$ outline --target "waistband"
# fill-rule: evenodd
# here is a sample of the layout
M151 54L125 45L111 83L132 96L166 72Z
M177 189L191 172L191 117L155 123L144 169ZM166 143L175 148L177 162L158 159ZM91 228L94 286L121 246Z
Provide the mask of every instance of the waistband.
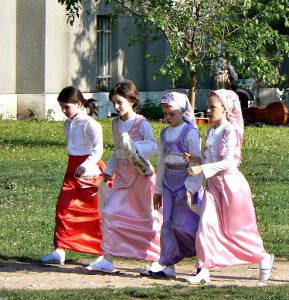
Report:
M166 164L166 168L170 170L172 170L185 171L189 166L189 164Z

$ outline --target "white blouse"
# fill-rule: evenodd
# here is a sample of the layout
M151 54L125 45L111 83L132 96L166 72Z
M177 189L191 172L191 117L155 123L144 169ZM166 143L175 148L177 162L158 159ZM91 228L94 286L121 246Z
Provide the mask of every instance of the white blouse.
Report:
M95 120L91 117L87 115L84 111L80 111L74 118L65 120L64 125L64 132L66 136L67 140L67 151L68 155L79 156L85 155L89 155L87 159L81 164L86 170L83 176L94 176L100 174L97 163L101 158L103 154L103 137L102 128L100 124Z
M231 169L236 169L239 163L236 159L237 143L237 137L234 129L231 124L227 121L226 121L216 128L212 127L208 132L208 135L206 139L206 149L204 155L202 167L205 178L208 178L213 176L220 171ZM224 157L220 157L220 146L225 146L227 150ZM229 130L229 134L227 135L225 140L222 140L226 129Z
M158 157L157 174L157 180L155 188L155 192L158 194L163 194L163 182L165 171L165 163L174 164L185 164L186 162L183 157L183 153L178 154L174 153L169 153L164 157L163 150L161 142L160 149ZM189 149L189 153L195 156L201 157L201 143L199 134L197 130L193 129L188 132L187 138L187 144ZM203 173L193 177L192 176L188 176L184 183L187 190L194 193L200 189L202 185L203 181ZM169 126L166 131L165 137L168 142L172 142L177 139L186 123L182 123L182 124L176 127ZM195 163L190 163L189 167L196 165Z
M144 121L140 123L139 135L144 139L140 141L134 141L133 143L137 150L139 154L143 158L148 161L149 158L157 154L158 149L156 140L155 139L152 128L148 121ZM120 158L128 158L127 153L121 149L114 149L111 157L107 163L106 168L104 172L109 175L113 175L115 171L117 159ZM129 132L132 126L137 115L138 114L134 113L131 118L125 121L119 119L117 131L119 135L125 132Z

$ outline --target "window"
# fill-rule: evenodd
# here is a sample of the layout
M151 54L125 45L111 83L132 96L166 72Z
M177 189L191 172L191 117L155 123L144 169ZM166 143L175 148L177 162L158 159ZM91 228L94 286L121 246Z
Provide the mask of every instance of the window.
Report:
M109 91L111 87L110 88L111 80L111 21L109 17L105 16L97 16L97 78L96 87L98 91Z

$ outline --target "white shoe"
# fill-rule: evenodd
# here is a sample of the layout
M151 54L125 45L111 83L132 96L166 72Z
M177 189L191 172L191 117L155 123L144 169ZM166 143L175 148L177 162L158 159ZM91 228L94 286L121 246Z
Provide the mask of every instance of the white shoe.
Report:
M156 271L149 270L149 274L153 277L160 278L175 278L176 276L176 272L174 268L169 267L165 267L165 268L162 269L164 270L158 270L160 271L154 270Z
M207 269L201 269L201 271L197 274L193 276L186 279L186 281L192 284L204 283L208 283L211 282L209 274L209 270Z
M64 259L62 259L60 255L55 251L51 253L43 256L40 258L40 262L44 264L59 264L63 265L64 263Z
M88 266L86 268L87 270L92 271L96 271L106 273L112 273L114 266L113 262L110 261L106 259L102 256L101 256L97 258L95 262L93 262Z
M265 258L264 258L260 264L259 277L259 281L262 282L267 282L270 277L273 265L274 259L274 255L272 254L267 254Z
M152 272L159 272L164 270L165 266L160 265L159 263L154 261L155 262L152 262L150 266L146 266L145 268L140 271L140 275L143 276L153 276L149 273Z

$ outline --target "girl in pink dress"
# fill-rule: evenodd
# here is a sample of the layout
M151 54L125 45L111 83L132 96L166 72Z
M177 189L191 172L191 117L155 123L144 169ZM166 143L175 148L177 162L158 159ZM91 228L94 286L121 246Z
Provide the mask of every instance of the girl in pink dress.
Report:
M239 99L236 93L229 90L221 89L210 92L208 98L207 109L210 120L214 122L214 126L208 129L205 145L204 158L202 163L188 169L188 174L194 176L202 172L207 181L201 209L200 222L196 240L197 259L197 267L202 270L196 275L187 279L190 283L199 283L203 280L209 282L209 269L235 265L260 263L259 281L264 282L269 279L272 267L274 256L267 253L264 248L262 239L257 228L255 213L250 188L245 178L238 168L241 160L241 151L244 130L242 114ZM197 161L197 159L187 155L187 161Z
M160 254L160 233L162 221L162 215L153 208L153 199L155 179L155 174L151 165L148 160L152 156L157 155L157 144L151 127L149 123L143 116L136 114L135 110L140 100L138 92L133 82L126 80L117 84L110 92L109 97L118 115L112 122L113 139L115 144L115 148L104 172L104 179L111 178L114 174L114 179L112 187L106 197L102 214L103 219L102 230L102 244L103 256L98 257L96 261L90 264L87 268L89 270L111 273L114 269L113 256L117 256L126 257L158 262Z

